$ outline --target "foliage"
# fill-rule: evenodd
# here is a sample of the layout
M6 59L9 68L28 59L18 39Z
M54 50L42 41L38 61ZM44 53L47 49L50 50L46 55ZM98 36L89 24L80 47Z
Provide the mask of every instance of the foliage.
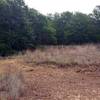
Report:
M100 42L100 27L99 29L100 23L100 6L98 6L94 9L92 14L87 15L79 12L74 13L68 12L64 12L60 14L58 13L53 14L55 15L49 14L46 16L43 15L37 11L38 10L28 8L25 4L23 0L0 0L0 55L4 56L15 52L20 51L27 49L32 49L39 45L59 45L76 44L91 43L91 42L95 43Z

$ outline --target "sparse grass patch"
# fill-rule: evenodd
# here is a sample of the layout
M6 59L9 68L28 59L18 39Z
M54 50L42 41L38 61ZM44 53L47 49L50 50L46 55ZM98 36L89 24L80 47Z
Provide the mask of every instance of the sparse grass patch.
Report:
M14 72L16 73L7 72L7 73L0 75L0 100L19 100L19 97L22 96L22 95L24 91L24 80L23 76L21 72Z

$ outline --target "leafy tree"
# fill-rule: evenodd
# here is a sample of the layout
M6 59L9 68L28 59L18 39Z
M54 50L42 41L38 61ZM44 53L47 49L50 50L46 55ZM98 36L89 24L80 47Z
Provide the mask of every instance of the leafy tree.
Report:
M92 14L89 14L89 15L78 12L74 13L70 12L64 12L60 14L58 13L53 14L49 14L46 16L43 15L36 10L34 9L32 9L25 5L24 1L22 0L0 0L0 56L4 56L10 54L20 51L30 48L33 48L39 45L61 45L74 44L91 43L91 42L95 43L99 42L100 44L100 6L98 6L94 9Z

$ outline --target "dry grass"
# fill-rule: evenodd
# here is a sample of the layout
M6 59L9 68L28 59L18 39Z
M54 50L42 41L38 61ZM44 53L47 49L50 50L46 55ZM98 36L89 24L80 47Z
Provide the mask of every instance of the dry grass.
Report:
M22 96L22 95L24 91L23 92L24 88L24 80L23 76L21 72L16 72L12 73L11 71L7 71L6 73L0 75L0 100L19 100L19 97Z
M43 49L38 49L34 52L27 51L25 55L23 56L23 60L28 63L47 63L51 64L49 63L64 64L84 64L82 65L86 64L84 65L89 64L99 64L100 62L100 45L94 45L90 44L92 45L75 46L56 46L46 47Z
M100 46L98 45L83 45L81 46L55 46L40 48L33 52L27 51L25 55L20 54L17 56L10 57L5 59L0 59L0 100L100 100ZM59 65L65 65L66 68L58 68Z

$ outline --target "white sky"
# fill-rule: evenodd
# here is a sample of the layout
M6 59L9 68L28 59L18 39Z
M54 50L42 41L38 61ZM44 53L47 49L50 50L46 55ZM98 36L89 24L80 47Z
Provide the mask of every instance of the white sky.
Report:
M46 15L46 14L51 13L55 13L56 12L60 13L66 11L71 11L72 12L77 11L85 13L87 13L87 14L92 12L92 11L95 7L96 5L100 5L100 0L25 0L26 3L29 7L33 8Z

